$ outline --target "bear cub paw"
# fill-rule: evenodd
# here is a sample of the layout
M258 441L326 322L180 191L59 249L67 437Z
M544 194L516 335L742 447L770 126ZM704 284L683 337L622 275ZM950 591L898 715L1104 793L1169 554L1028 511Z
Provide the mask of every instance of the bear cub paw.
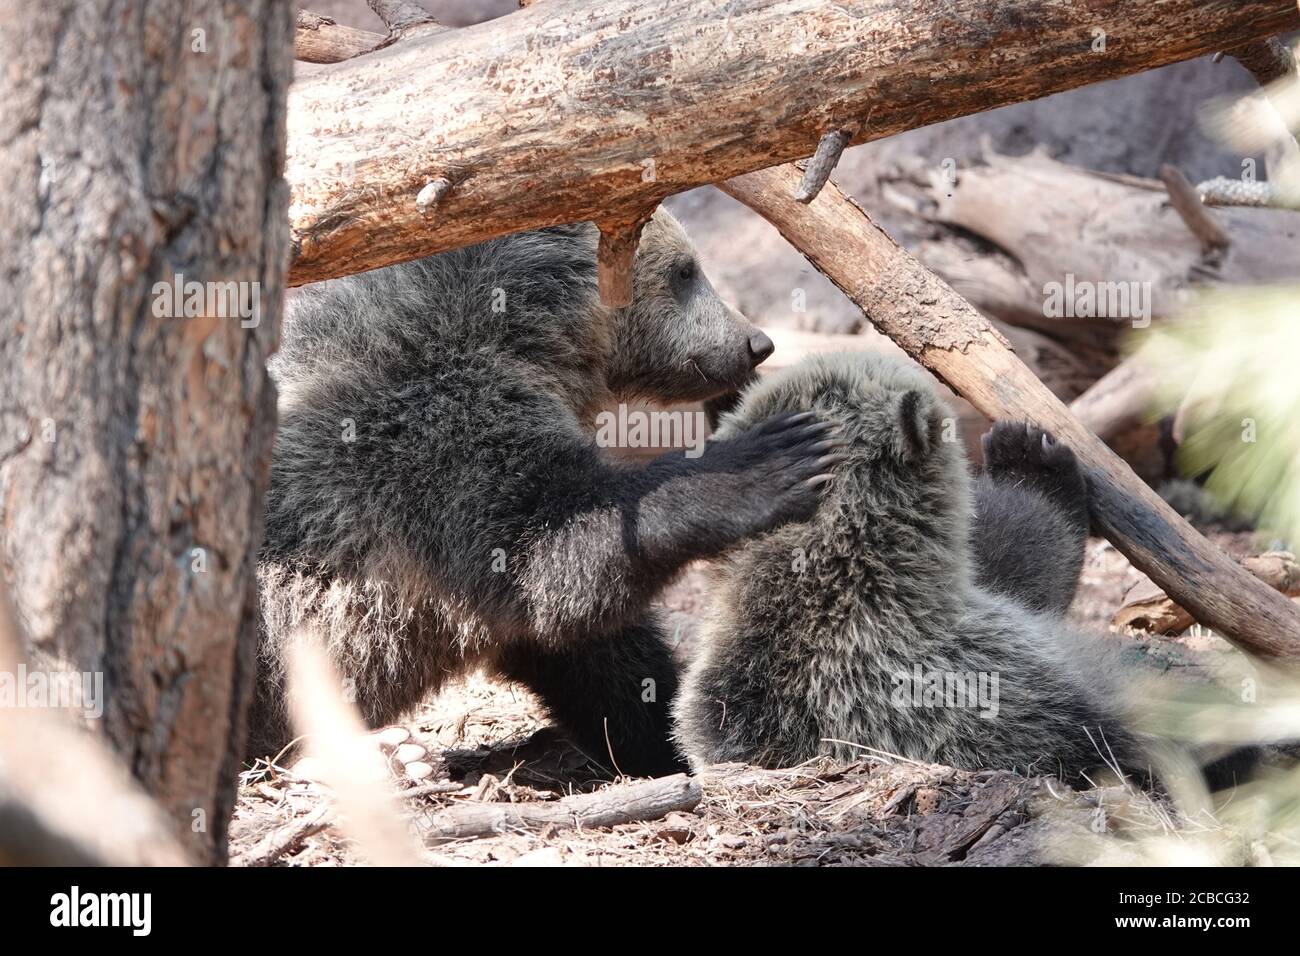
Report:
M1030 424L1003 420L997 422L982 440L986 472L997 481L1026 485L1038 491L1060 506L1072 512L1082 509L1086 515L1087 493L1086 480L1073 451L1045 430Z
M779 414L734 437L712 443L699 461L701 470L727 474L728 497L734 513L746 523L750 532L766 531L789 521L801 521L810 518L833 475L833 468L845 460L844 442L835 424L818 418L812 411Z

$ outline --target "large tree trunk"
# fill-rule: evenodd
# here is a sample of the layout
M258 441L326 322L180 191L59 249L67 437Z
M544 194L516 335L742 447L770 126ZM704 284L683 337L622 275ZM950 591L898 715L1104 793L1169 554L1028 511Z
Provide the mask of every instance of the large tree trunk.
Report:
M52 667L104 674L105 710L97 725L174 820L196 859L223 859L239 760L256 633L255 566L275 415L274 392L264 366L277 341L287 250L287 190L282 179L285 102L291 67L293 11L285 0L190 0L20 0L0 5L0 218L9 228L0 256L0 520L7 568L36 659ZM179 272L185 282L238 281L260 314L187 316L152 290Z
M824 133L842 128L851 144L1225 49L1300 25L1294 0L841 0L549 0L474 28L419 36L330 68L295 85L291 98L289 160L294 285L354 273L522 230L566 221L634 219L661 197L811 154ZM416 201L423 189L441 178L451 187L433 203Z

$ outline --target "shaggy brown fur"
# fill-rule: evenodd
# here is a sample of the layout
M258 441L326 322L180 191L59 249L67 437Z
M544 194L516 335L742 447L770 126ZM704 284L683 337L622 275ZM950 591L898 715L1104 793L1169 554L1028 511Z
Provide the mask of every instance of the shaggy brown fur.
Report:
M1117 666L1101 641L1079 634L1060 614L1074 589L1048 588L1017 599L1014 574L989 572L1008 593L998 594L978 582L972 545L973 484L960 443L943 441L943 420L952 416L924 374L896 359L866 354L817 357L775 375L747 391L737 409L722 420L722 438L788 409L811 408L839 424L851 447L816 515L745 542L728 554L719 569L715 605L675 708L678 741L694 762L744 761L766 766L791 766L822 752L847 757L873 750L965 768L1002 768L1074 776L1109 762L1130 769L1142 763L1139 746L1123 720ZM1037 429L1003 424L992 442L991 479L1028 487L1036 470L1049 474L1035 494L1049 500L1055 487L1079 478L1072 457ZM1078 502L1062 513L1063 527L1079 522ZM1016 556L998 547L990 561L1015 564ZM1035 561L1033 541L1026 537L1028 560L1014 573L1021 574ZM1030 603L1057 608L1047 613L1033 611Z
M646 227L635 263L633 304L610 310L596 296L595 229L589 225L542 230L306 288L291 308L281 352L273 366L282 397L260 572L264 630L256 702L250 725L250 754L272 753L287 740L283 663L285 643L298 635L324 642L346 683L343 689L373 725L388 723L457 674L480 665L531 687L588 753L631 774L667 771L680 765L668 738L668 706L676 689L676 670L648 602L688 561L714 554L744 537L811 514L825 481L817 476L831 464L826 425L791 415L710 446L696 459L667 453L643 469L615 464L596 446L590 426L593 411L615 399L703 400L737 386L771 350L771 342L720 300L701 272L689 241L672 217L660 211Z

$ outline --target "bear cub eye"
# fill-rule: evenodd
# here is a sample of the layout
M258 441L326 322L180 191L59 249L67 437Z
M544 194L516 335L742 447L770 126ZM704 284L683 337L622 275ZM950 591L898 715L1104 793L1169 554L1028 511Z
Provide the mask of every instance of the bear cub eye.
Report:
M694 260L688 259L679 263L675 268L673 274L673 282L676 287L681 290L688 286L693 282L697 275L697 266Z

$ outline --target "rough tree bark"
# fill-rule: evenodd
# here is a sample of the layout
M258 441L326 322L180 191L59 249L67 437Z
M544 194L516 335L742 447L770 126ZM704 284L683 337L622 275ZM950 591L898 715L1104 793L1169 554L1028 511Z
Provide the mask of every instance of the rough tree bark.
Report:
M292 189L293 285L349 274L522 230L567 221L623 219L675 192L811 154L825 132L851 128L854 143L1241 45L1300 25L1292 0L846 0L833 4L801 0L550 0L474 28L419 36L304 79L291 92L288 176ZM453 185L429 216L415 207L421 189L442 176Z
M242 743L257 616L254 572L276 408L264 362L276 345L287 255L284 110L291 69L293 10L285 0L189 0L20 0L0 5L0 218L10 229L0 259L0 522L7 568L35 658L46 666L104 674L105 711L96 725L173 819L194 859L222 860ZM220 317L225 309L205 306L194 318L152 290L179 273L185 282L239 282L258 315Z
M767 219L822 272L859 305L874 325L990 418L1026 419L1050 430L1074 450L1089 477L1091 513L1108 540L1199 620L1250 650L1266 655L1300 657L1300 609L1242 568L1192 528L1072 415L1020 360L981 314L877 227L863 210L830 182L809 206L792 198L803 176L795 166L787 165L752 173L720 184L720 188Z

